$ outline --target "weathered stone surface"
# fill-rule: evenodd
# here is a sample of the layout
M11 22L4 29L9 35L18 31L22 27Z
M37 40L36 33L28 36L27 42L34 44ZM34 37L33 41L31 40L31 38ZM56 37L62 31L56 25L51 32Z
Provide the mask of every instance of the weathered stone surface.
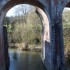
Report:
M63 36L62 21L62 14L64 7L70 7L70 0L0 0L0 70L7 70L5 69L7 65L4 64L6 64L5 60L6 60L5 56L5 52L7 52L4 47L5 43L4 43L5 41L3 35L3 24L2 26L3 22L3 19L7 11L13 7L14 6L18 4L20 4L27 3L38 7L42 9L43 11L43 12L39 9L37 9L39 15L40 14L42 17L41 16L43 24L43 30L44 28L43 33L43 45L44 49L43 52L44 50L43 56L44 54L43 58L44 57L43 61L47 69L48 70L64 70L64 49L63 40ZM44 15L43 13L44 11Z

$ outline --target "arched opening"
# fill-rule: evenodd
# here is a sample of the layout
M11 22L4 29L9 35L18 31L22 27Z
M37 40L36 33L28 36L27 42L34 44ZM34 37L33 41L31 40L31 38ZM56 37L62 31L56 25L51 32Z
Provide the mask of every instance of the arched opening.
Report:
M26 70L27 68L26 66L29 64L29 69L31 69L31 66L33 70L37 67L34 68L34 66L38 66L37 61L37 59L39 64L40 57L39 59L38 56L39 55L42 53L40 52L42 47L41 46L41 36L42 28L41 21L37 14L35 13L36 9L35 7L29 5L23 4L25 5L21 4L16 6L15 7L13 12L16 12L12 14L11 13L7 16L12 16L10 17L5 17L4 24L5 25L3 25L5 29L4 30L4 36L6 32L6 28L7 28L7 32L8 42L9 48L10 64L10 70L15 67L15 68L19 69L21 65L21 68ZM18 64L17 62L16 64L14 63L18 61L18 59L20 63ZM16 65L17 65L19 66L16 67ZM44 67L42 66L41 66L42 68ZM30 64L28 63L30 62ZM13 64L14 66L13 68ZM22 66L23 64L23 68ZM31 9L32 8L34 9Z
M50 27L49 24L50 22L48 18L49 16L47 16L48 14L47 13L45 14L43 10L44 9L43 5L36 1L34 2L33 1L27 1L26 2L24 1L24 2L21 1L14 1L13 0L7 3L7 4L4 6L4 8L2 9L2 17L1 18L2 18L2 23L6 13L7 13L8 10L15 5L19 4L19 3L28 3L28 4L34 5L38 7L37 10L40 16L41 16L41 19L43 24L43 36L42 37L43 38L43 41L42 42L43 44L42 45L43 45L43 62L47 61L47 63L49 63L49 61L45 60L48 59L50 56L49 55L50 53L48 53L49 52L49 46L50 46ZM5 51L6 52L6 49L4 48ZM41 9L42 9L42 10ZM47 15L46 14L47 14ZM2 17L3 17L3 18ZM0 20L1 21L1 20ZM4 39L5 40L5 39ZM4 44L5 45L5 44ZM5 53L6 54L6 53ZM48 55L48 56L47 55ZM46 65L46 64L45 64ZM49 65L49 64L48 64Z
M70 69L70 2L69 2L64 9L62 15L63 19L62 17L63 23L63 35L64 37L63 36L64 40L64 50L65 60L65 64L67 69Z

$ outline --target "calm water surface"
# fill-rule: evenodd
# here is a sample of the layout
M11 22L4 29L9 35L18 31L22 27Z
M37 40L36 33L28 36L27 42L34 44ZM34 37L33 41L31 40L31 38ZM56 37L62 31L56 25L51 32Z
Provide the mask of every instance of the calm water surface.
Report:
M10 61L10 66L9 70L46 70L42 62L40 57L40 53L36 52L38 53L34 52L25 52L13 51L9 51ZM18 54L18 52L19 52L19 53Z

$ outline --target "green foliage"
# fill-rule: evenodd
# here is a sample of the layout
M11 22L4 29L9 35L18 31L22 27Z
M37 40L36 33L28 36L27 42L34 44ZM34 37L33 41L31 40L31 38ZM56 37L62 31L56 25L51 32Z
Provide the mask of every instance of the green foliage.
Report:
M64 35L64 41L65 49L69 48L70 44L70 11L64 11L63 14L63 29L64 33L63 31Z
M15 23L11 23L11 21L4 24L6 25L3 25L7 27L8 37L9 44L10 43L21 43L25 42L23 43L34 44L41 44L41 37L42 31L42 27L40 19L37 14L33 11L34 12L30 12L26 14L25 13L26 17L23 15L22 17L22 14L19 18L19 16L12 17L7 19L9 20L13 18L16 20L11 20ZM7 17L6 16L6 18L7 18Z
M69 66L70 64L70 11L64 11L63 14L63 29L64 33L63 31L64 35L64 50L66 51L64 51L66 59L66 62Z
M63 14L63 26L64 28L68 28L69 27L70 29L70 11L64 11Z

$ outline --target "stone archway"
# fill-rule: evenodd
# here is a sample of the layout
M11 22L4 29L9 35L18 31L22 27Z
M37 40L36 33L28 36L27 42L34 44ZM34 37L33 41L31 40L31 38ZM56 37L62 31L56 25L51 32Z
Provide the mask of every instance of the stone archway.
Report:
M2 22L3 24L3 19L6 13L11 7L20 3L20 4L24 3L33 5L38 7L42 9L45 13L47 16L47 11L49 16L48 19L50 16L50 24L49 22L50 28L49 27L50 30L50 39L49 48L44 49L46 50L45 53L45 58L44 63L47 68L47 70L64 70L64 52L63 37L62 22L62 13L63 9L66 5L68 2L69 4L66 6L69 6L70 8L70 4L69 1L70 3L70 0L0 0L0 70L5 70L5 65L4 50L4 46L3 31L3 26ZM48 43L47 44L46 40L44 45L47 47ZM47 49L49 53L49 54L46 53Z
M7 57L4 56L9 56L5 52L9 52L7 51L8 47L6 47L6 49L5 49L5 43L6 42L4 38L4 35L3 35L3 20L8 10L14 6L20 3L21 4L21 3L27 3L27 4L30 4L38 7L37 10L39 14L42 16L43 19L42 19L42 22L43 22L43 29L45 30L43 31L43 51L45 52L43 53L43 61L46 66L48 68L48 70L50 69L51 70L52 69L52 66L49 67L50 64L52 64L52 62L51 62L51 49L50 49L50 25L49 24L48 16L46 15L47 13L45 11L46 8L44 8L43 4L40 3L40 2L36 1L35 0L33 1L31 0L31 1L26 0L26 1L24 0L24 1L20 0L17 1L17 0L12 0L7 2L3 7L0 13L2 14L0 16L1 19L0 19L1 22L0 22L1 28L0 29L1 29L0 35L1 34L0 37L1 37L1 40L2 42L1 42L1 51L3 52L1 54L2 55L2 62L1 62L1 65L3 65L3 67L1 67L1 70L6 70L6 67L8 66L8 63L6 63ZM2 69L2 68L4 68L4 69ZM45 13L44 12L45 12ZM45 14L46 13L46 14ZM5 42L4 42L5 41ZM6 66L7 65L7 66Z

